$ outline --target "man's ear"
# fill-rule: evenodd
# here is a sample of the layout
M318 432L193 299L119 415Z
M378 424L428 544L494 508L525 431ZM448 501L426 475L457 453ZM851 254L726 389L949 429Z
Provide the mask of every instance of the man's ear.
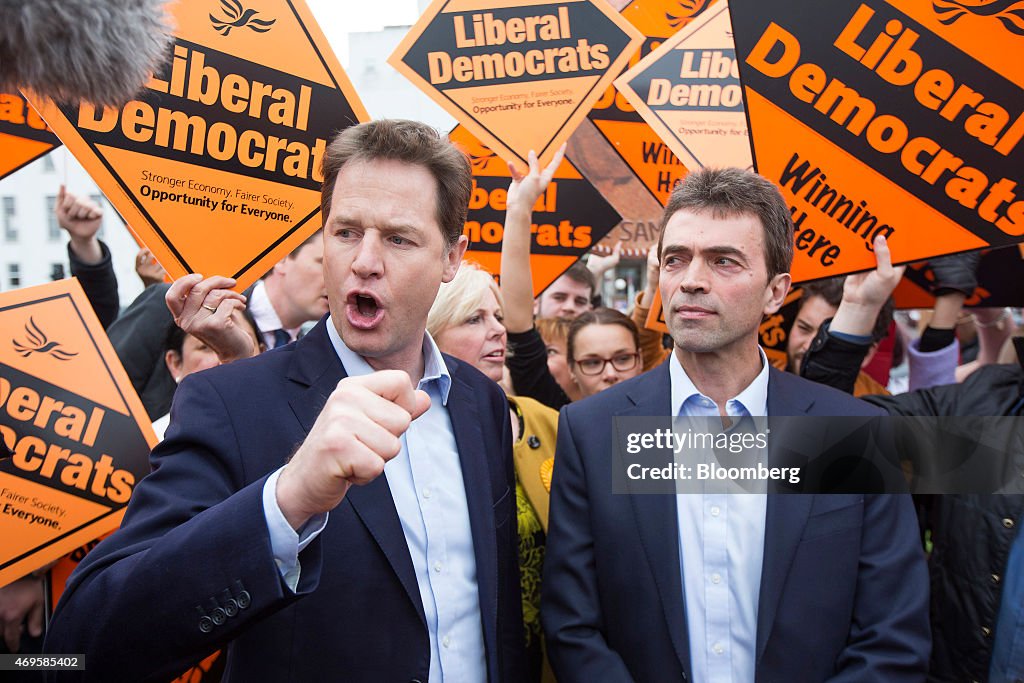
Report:
M790 273L780 273L771 278L766 289L766 299L763 311L764 315L771 315L777 312L782 306L791 287L792 279Z
M442 283L448 283L453 279L457 273L468 245L468 238L465 234L460 236L456 243L450 247L446 248L444 268L442 276Z
M289 267L290 257L288 254L284 257L274 265L272 269L272 273L279 276L283 276L287 274Z
M182 358L178 352L173 350L167 350L164 358L166 367L173 378L178 381L181 370Z

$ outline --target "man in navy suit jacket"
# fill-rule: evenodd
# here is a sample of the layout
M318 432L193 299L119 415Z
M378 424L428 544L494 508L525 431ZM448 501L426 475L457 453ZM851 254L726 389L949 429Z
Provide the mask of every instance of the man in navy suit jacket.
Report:
M472 367L440 354L425 330L426 315L441 283L454 277L467 243L462 231L471 185L467 158L428 126L406 121L378 121L349 128L331 142L324 161L324 268L331 312L303 339L258 357L189 376L177 390L166 440L153 453L154 471L137 486L121 529L91 552L73 576L57 610L46 645L51 652L85 652L87 670L70 675L91 680L165 681L218 648L227 647L227 681L521 681L523 637L518 575L514 477L507 403L500 388ZM181 316L213 315L220 302L236 296L203 282L188 290Z
M593 425L610 425L614 416L870 416L882 413L844 394L771 369L756 340L761 319L779 309L789 288L793 226L783 199L773 184L748 171L703 169L689 174L672 193L662 222L660 287L667 325L675 343L674 354L657 369L563 409L559 426L542 594L542 617L550 659L560 682L691 681L706 683L761 681L924 681L930 646L927 607L927 576L912 505L907 495L842 495L613 494L613 467L617 465L609 432Z

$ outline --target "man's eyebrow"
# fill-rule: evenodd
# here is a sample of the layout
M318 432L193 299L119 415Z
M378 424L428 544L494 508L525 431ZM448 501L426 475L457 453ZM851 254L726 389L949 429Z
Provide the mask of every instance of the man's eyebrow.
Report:
M663 257L667 255L685 254L687 255L692 254L692 249L683 245L664 245L662 253Z
M716 255L738 256L745 260L747 258L745 253L737 247L726 245L722 245L720 246L712 246L703 250L704 252Z
M353 215L340 214L336 214L328 220L328 225L342 225L361 228L370 227L374 227L379 229L386 234L404 233L402 234L417 233L420 229L410 224L401 222L390 224L386 224L380 225L372 223L368 226L359 218Z
M356 226L360 225L360 222L358 218L340 213L333 213L327 221L328 225L342 224Z

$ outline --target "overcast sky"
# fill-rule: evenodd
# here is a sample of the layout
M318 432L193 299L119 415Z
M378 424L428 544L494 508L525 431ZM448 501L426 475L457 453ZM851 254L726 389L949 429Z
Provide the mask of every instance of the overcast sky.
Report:
M419 17L418 0L306 0L342 65L348 67L348 32L375 31L389 25L410 25Z

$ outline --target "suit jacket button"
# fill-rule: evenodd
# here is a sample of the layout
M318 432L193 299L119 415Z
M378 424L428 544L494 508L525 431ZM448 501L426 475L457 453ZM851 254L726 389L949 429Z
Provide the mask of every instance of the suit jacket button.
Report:
M251 596L249 592L243 589L236 597L236 601L239 608L243 610L249 607L251 603Z
M219 607L218 607L210 612L210 618L215 625L219 626L225 623L227 616L225 610Z
M221 599L223 602L223 609L228 617L232 617L236 615L239 610L237 602L234 598L232 598L228 589L225 589L221 594Z
M201 618L199 625L199 630L203 633L208 633L212 631L214 626L212 619L207 616Z

